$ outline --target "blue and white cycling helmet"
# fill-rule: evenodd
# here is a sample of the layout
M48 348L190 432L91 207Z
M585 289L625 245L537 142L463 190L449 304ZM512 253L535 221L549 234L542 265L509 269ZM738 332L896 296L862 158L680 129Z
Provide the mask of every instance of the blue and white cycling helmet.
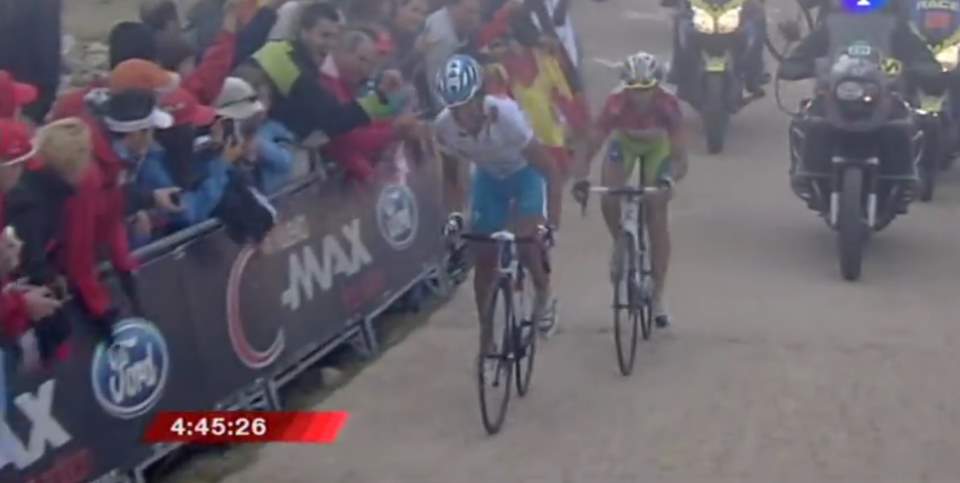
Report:
M455 107L469 102L481 89L483 82L483 70L480 64L473 58L466 55L458 54L453 56L448 60L437 74L436 83L438 94L447 107Z

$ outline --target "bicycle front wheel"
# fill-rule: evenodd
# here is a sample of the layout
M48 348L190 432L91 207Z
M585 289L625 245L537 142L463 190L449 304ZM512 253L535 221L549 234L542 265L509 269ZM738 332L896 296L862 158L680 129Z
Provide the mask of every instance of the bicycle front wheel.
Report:
M515 356L516 387L518 395L522 397L527 394L531 382L537 345L539 321L533 321L534 303L534 289L531 278L525 272L520 272L518 285L514 287L515 300L516 322L514 329L515 336L514 340Z
M614 335L619 367L622 374L628 377L632 372L635 362L638 339L639 306L638 267L636 254L633 248L635 246L632 234L624 233L620 242L613 247L620 252L614 255L616 260L622 260L621 268L617 272L614 287L613 309L614 313Z
M514 317L512 298L512 288L507 280L500 280L491 293L486 313L490 315L494 339L498 341L499 347L485 354L483 346L477 360L478 387L482 420L485 430L491 435L499 432L504 422L511 393L513 370Z

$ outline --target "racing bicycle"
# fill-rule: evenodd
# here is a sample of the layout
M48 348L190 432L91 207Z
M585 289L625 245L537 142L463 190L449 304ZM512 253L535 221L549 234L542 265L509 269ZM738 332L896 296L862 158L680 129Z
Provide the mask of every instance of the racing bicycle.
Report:
M588 188L587 192L621 197L621 234L614 244L615 260L622 260L622 268L616 271L616 275L613 281L613 301L614 335L619 367L622 374L626 376L631 375L635 362L639 328L644 340L650 340L653 326L653 287L652 272L647 251L648 234L644 217L644 200L646 196L670 189L669 182L666 186L635 188L631 187L615 188L598 186ZM581 202L582 210L585 215L588 196L584 196Z
M463 219L454 214L443 231L447 240L456 239L477 243L492 243L496 245L498 265L497 273L485 313L489 315L495 340L500 340L491 353L480 353L477 358L477 371L481 413L483 424L488 434L497 434L500 430L505 419L513 383L521 397L526 395L530 386L534 364L540 321L533 321L534 299L535 292L531 278L519 260L518 245L535 244L541 247L545 270L549 273L551 268L547 253L548 247L552 245L552 230L546 227L540 227L537 235L530 237L518 237L510 231L504 230L489 234L462 233ZM550 318L556 318L556 300L552 309L547 312ZM486 371L487 361L494 361L495 371ZM502 392L499 401L495 401L498 390Z

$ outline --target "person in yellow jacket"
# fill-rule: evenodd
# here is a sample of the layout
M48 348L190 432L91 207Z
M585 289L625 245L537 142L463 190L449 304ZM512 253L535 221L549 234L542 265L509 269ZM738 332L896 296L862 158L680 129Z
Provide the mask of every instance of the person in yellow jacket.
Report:
M515 14L510 17L510 36L496 48L491 48L498 61L487 68L488 92L494 95L503 95L511 97L520 105L529 119L534 132L541 143L553 156L559 167L564 181L568 178L572 156L569 146L571 135L569 123L579 116L575 106L575 99L559 61L547 48L541 46L539 31L527 15Z

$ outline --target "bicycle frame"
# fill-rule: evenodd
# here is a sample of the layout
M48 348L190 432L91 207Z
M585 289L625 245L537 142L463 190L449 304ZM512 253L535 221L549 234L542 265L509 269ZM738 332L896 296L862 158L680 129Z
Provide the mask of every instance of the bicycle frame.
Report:
M621 228L623 232L632 236L632 240L633 246L628 248L636 253L640 253L645 247L646 240L643 238L645 231L645 214L643 210L642 196L624 196L621 200ZM646 275L646 271L645 267L639 267L642 272L642 276Z
M501 278L506 277L510 280L515 280L519 271L519 261L516 235L509 231L505 230L493 233L490 237L496 244L497 248L498 266L498 273Z

